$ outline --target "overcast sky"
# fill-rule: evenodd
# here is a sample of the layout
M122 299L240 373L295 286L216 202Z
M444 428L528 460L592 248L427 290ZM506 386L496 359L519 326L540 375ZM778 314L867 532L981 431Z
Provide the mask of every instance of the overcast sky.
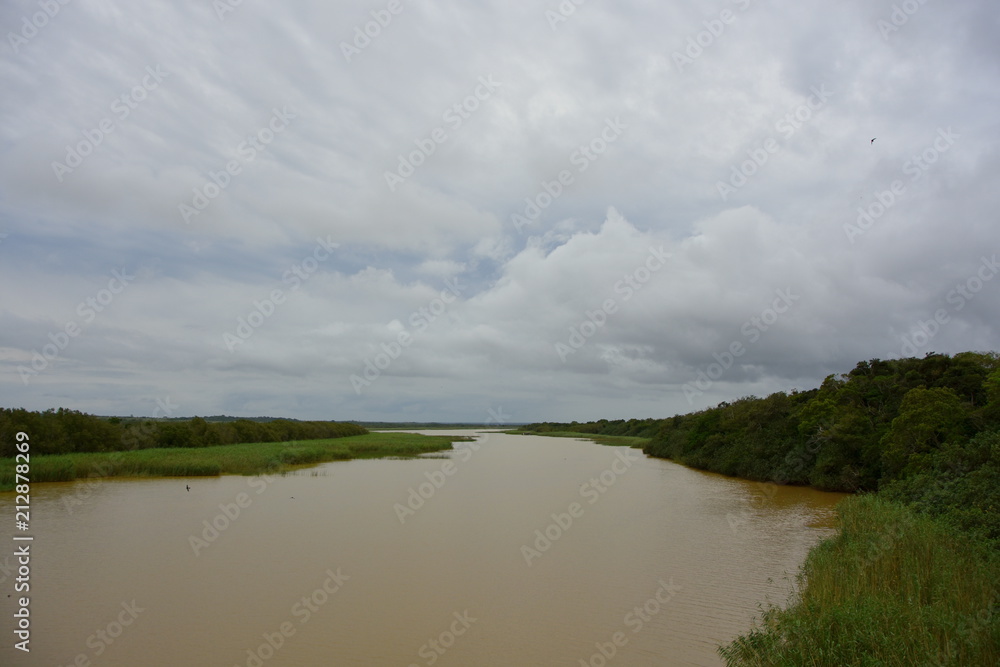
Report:
M0 77L0 406L37 409L64 407L100 414L281 416L308 419L483 421L498 413L511 422L672 416L751 394L809 388L865 359L1000 349L1000 187L1000 9L995 0L794 2L754 0L579 2L346 2L5 0L0 7L4 41Z

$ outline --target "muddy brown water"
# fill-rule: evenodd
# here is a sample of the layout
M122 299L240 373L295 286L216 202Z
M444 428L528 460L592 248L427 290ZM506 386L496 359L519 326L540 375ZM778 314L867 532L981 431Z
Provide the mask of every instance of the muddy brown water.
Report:
M566 439L488 433L442 458L334 462L284 476L92 481L34 485L31 498L30 654L13 648L17 573L13 493L0 496L0 608L3 618L1 665L216 666L585 666L720 665L715 647L748 630L761 602L783 603L808 549L834 531L835 504L844 496L800 488L767 486L696 471L628 449Z

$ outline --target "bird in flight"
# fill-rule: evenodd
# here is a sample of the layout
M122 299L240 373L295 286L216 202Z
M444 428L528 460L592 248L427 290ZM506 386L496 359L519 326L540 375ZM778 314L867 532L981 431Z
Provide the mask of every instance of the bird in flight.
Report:
M872 138L870 142L870 144L873 144L876 138Z

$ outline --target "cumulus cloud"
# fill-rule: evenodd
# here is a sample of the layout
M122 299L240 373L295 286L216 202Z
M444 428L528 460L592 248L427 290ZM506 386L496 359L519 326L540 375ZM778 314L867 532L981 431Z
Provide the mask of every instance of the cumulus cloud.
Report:
M846 2L814 12L770 2L582 4L574 12L493 2L404 6L386 25L369 24L380 7L242 4L219 16L211 4L66 4L42 26L31 25L38 4L21 0L0 7L9 49L0 61L0 275L6 288L0 302L0 404L40 409L61 406L108 414L150 414L168 394L183 414L266 414L308 418L479 420L499 405L517 421L665 416L745 395L812 386L866 358L998 348L995 210L1000 128L995 119L998 9L984 0L951 7L927 3L901 21L891 2ZM109 286L117 270L136 278Z

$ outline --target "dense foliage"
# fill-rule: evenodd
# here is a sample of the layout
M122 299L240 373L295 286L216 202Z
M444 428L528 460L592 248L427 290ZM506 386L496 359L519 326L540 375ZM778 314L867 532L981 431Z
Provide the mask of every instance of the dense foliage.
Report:
M33 412L21 409L0 409L0 458L14 456L15 434L20 431L28 433L31 439L33 455L121 451L153 448L198 447L244 443L278 442L335 438L365 434L367 430L355 424L337 422L277 420L266 422L243 419L225 422L211 422L199 417L188 420L163 420L99 417L61 408L42 412Z
M1000 355L968 352L951 356L932 353L923 358L863 361L847 374L828 376L819 388L803 392L778 392L765 398L747 397L697 412L665 419L602 421L579 424L534 424L525 429L535 432L568 431L606 435L631 435L651 438L645 453L671 459L690 466L754 480L813 486L821 489L852 492L878 489L888 482L947 464L948 456L957 457L963 467L982 463L982 451L970 458L961 452L977 433L1000 431Z
M580 423L575 421L570 423L556 423L550 422L531 424L517 430L521 431L540 434L559 433L578 433L611 436L622 436L646 438L654 438L666 420L658 419L648 419L612 420L602 419L595 422Z

